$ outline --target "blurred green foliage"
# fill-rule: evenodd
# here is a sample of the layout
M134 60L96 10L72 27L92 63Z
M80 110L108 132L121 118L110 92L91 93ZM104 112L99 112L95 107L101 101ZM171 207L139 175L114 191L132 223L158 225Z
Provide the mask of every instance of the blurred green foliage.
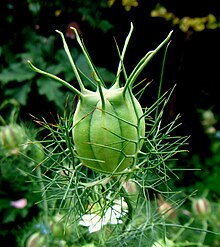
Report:
M40 101L51 102L59 111L63 110L68 93L66 89L59 84L50 79L38 75L30 69L27 64L27 60L33 61L42 69L55 74L60 75L67 81L74 83L75 77L71 67L62 48L55 51L54 48L56 41L56 37L51 35L48 39L29 29L23 29L23 33L26 37L26 41L24 44L24 52L12 56L12 54L6 54L7 63L6 68L3 68L0 74L0 79L3 93L3 97L5 100L14 99L23 106L25 106L29 103L34 105L36 103L31 101L32 96ZM76 63L78 67L85 76L91 79L92 76L85 59L79 52L77 48L73 48L72 52L76 58ZM99 68L100 72L107 83L111 83L114 77L114 75L104 68ZM44 95L44 98L40 97ZM45 109L41 110L45 112Z
M38 114L44 115L45 109L42 109L45 102L50 109L57 109L62 112L68 94L66 89L46 78L40 77L27 66L27 60L34 60L40 68L56 74L64 78L65 80L73 82L75 78L67 59L61 46L61 41L57 42L56 32L45 34L52 24L58 22L63 22L63 18L66 18L65 25L67 31L68 24L75 20L81 20L94 28L98 28L104 32L108 31L111 27L110 23L103 18L102 14L102 10L108 7L107 2L102 0L95 3L88 1L64 1L66 2L56 1L51 2L45 1L2 1L0 13L0 27L4 34L0 42L0 77L1 101L12 99L17 100L26 110L30 112L34 111ZM110 81L113 76L103 67L102 71L106 79ZM79 64L85 74L85 64L79 56ZM71 50L76 58L80 55L77 47ZM38 109L34 108L36 98L38 102ZM21 16L28 20L26 22ZM72 14L74 19L70 17ZM43 23L44 19L47 23Z
M114 27L115 23L120 26L119 21L124 10L128 19L132 19L128 11L137 10L142 1L133 1L81 0L50 1L36 0L0 0L0 28L1 32L0 47L0 110L1 132L4 127L18 122L24 130L28 141L37 141L36 133L40 129L33 128L30 122L29 113L39 116L48 116L51 112L55 113L63 111L69 92L59 84L49 79L38 75L27 66L26 60L33 60L37 67L57 75L74 84L75 78L59 39L54 30L58 29L67 30L69 24L73 22L85 29L98 30L104 34L108 33ZM28 238L33 232L43 232L38 228L42 218L37 215L42 210L34 203L40 198L32 191L40 191L39 185L34 184L32 177L26 175L40 162L35 160L36 146L29 146L23 154L10 155L1 145L0 154L0 215L3 226L0 231L0 236L6 238L10 246L15 245L15 236L19 234L20 227L25 231L24 237ZM191 153L180 156L181 161L175 161L170 165L177 168L181 166L192 171L180 171L178 174L180 181L173 185L189 194L196 190L200 196L207 190L207 196L212 208L212 213L209 220L209 229L218 232L220 231L220 198L220 189L219 185L220 177L220 154L219 115L217 111L215 121L204 127L204 119L199 123L208 143L203 144L209 147L205 154L201 152ZM162 5L151 4L151 9L146 9L144 15L151 11L151 17L159 17L166 23L171 22L171 26L187 33L192 31L199 32L207 29L211 31L219 27L218 17L211 13L193 17L186 15L179 15ZM68 41L77 65L85 76L85 85L88 78L93 79L84 59L75 44L74 38L69 37ZM180 211L179 216L181 223L188 223L193 216L190 210L191 205L189 201ZM100 73L106 82L110 84L114 76L106 67L98 67ZM205 243L209 246L220 246L219 236L208 234ZM11 206L11 202L25 197L28 202L26 207L19 209ZM118 20L113 23L109 20L107 13L110 7L117 9ZM192 237L192 231L186 231L182 236L182 243L187 243L184 241ZM13 109L14 113L10 115L11 111L4 106L9 102L13 102ZM23 118L28 124L22 126L19 121L19 117ZM196 223L200 227L203 222L198 217ZM191 213L187 215L182 212L186 209ZM195 231L195 242L199 232ZM57 222L52 217L51 221ZM20 109L20 115L16 109ZM36 216L37 220L32 219Z
M44 116L48 117L50 113L55 114L62 112L65 106L68 95L68 91L57 83L47 78L40 76L31 70L27 64L27 60L33 60L40 68L57 75L74 84L75 77L62 46L62 42L54 30L59 27L67 30L69 23L76 21L85 23L92 28L98 28L102 32L106 32L113 27L103 16L102 11L108 7L107 2L102 0L95 3L91 1L31 1L6 1L2 0L0 4L0 27L2 34L0 41L0 142L0 218L3 225L0 231L0 237L4 239L4 243L11 246L16 246L16 236L20 230L25 229L25 224L37 217L42 211L41 204L36 205L36 202L41 200L40 195L41 188L39 184L36 184L36 175L34 168L41 160L39 149L35 144L37 136L35 135L41 130L40 126L34 126L28 114L35 114L40 117ZM71 46L71 52L76 60L76 63L84 76L85 81L92 78L85 60L75 45L74 38L70 36L68 41L72 42ZM107 83L111 83L114 75L105 68L99 68L100 72ZM26 201L27 205L19 206L21 201ZM62 25L58 24L56 27L56 23L65 23ZM21 123L21 117L25 123ZM12 203L18 204L18 208ZM29 232L27 230L25 237Z

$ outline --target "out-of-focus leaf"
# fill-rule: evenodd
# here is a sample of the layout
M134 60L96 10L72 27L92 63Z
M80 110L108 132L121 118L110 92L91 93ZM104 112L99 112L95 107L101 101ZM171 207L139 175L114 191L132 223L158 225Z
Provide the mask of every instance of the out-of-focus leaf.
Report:
M114 82L115 78L115 74L111 72L105 68L103 67L99 67L98 70L102 78L107 85L110 85Z
M53 101L58 107L63 109L65 102L66 98L64 93L61 90L61 86L60 84L49 79L44 77L42 77L37 80L37 83L39 94L43 95L47 96L46 97L49 101Z
M61 68L63 69L59 71L61 72L61 71L63 72L64 76L64 79L69 82L73 80L75 77L73 70L65 52L63 49L61 49L57 51L55 55L55 60L56 58L57 64L53 67L55 67L59 65L60 70ZM71 52L73 54L74 60L77 56L78 58L78 51L76 49L72 49ZM56 75L59 74L51 70L49 71Z
M28 95L31 90L31 83L26 83L22 85L19 85L19 87L11 88L9 88L5 89L5 95L11 98L13 98L17 100L21 105L25 105L27 104L28 96Z
M31 71L27 65L21 62L20 63L16 63L9 65L11 66L7 68L2 70L2 71L0 74L0 81L5 84L15 81L16 82L21 82L29 80L33 78L36 74L35 72Z
M96 85L96 81L94 79L92 75L92 72L84 55L82 54L80 54L77 59L76 62L76 64L77 68L87 77L82 77L84 84L87 88L94 89L96 87L93 87L91 88L91 84L88 80L88 79L93 82L94 85ZM97 69L100 75L106 84L107 85L111 85L113 82L115 78L115 75L111 72L105 68L101 67L97 67Z
M5 213L5 216L2 223L5 223L3 224L15 221L17 214L15 210L15 209L12 208L11 210L7 210L7 213Z
M101 20L98 25L98 26L103 32L107 32L108 31L112 28L113 28L113 26L109 21L105 20Z
M8 208L10 201L8 198L0 198L0 212L1 210L1 209L6 208Z
M64 70L64 65L60 63L61 64L57 64L49 66L46 70L46 71L55 75L57 75L61 74Z
M92 76L92 72L84 55L82 54L80 54L77 59L76 61L76 65L78 69L82 72L83 75L82 74L82 79L84 83L85 87L92 90L93 89L95 89L95 86L92 86L93 85L89 82L92 81L94 85L96 85L96 83ZM83 76L84 74L86 76Z

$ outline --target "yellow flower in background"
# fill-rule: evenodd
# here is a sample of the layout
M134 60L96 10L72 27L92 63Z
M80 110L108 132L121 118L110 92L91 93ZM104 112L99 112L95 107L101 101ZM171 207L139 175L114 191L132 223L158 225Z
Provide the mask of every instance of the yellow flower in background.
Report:
M220 27L220 22L218 22L216 17L212 14L210 12L207 16L199 17L193 17L185 16L181 18L177 17L174 13L167 11L167 9L163 6L159 4L157 4L155 8L151 12L151 17L159 17L163 18L167 21L172 21L173 26L178 25L180 30L184 32L187 32L191 30L198 32L200 32L206 29L215 29L219 27Z
M115 0L108 0L108 6L110 7L114 4Z
M138 4L137 0L122 0L122 4L124 7L126 11L130 11L131 9L131 7L137 7L138 5ZM108 6L111 7L112 7L112 6L115 2L117 0L108 0Z
M138 6L138 2L135 0L122 0L122 4L125 8L126 11L130 11L131 7L137 7Z

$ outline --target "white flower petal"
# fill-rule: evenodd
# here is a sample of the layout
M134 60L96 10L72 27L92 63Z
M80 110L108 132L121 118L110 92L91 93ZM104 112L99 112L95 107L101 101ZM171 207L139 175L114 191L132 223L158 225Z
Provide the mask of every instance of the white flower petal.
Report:
M89 227L89 231L90 233L98 231L105 225L110 224L114 224L114 225L118 224L122 224L123 222L121 218L125 215L126 215L128 211L127 207L128 209L127 203L122 199L120 200L118 199L114 200L114 205L111 207L107 208L107 209L101 216L93 213L83 215L81 221L78 223L83 226Z
M93 225L98 224L96 223L100 222L101 218L99 215L95 214L86 214L82 216L82 220L78 223L83 226L88 226L86 227Z
M99 215L95 214L86 214L82 216L82 220L78 222L80 223L79 224L83 226L89 227L89 231L90 233L95 232L101 230L101 228L105 225L109 223L109 219L105 217L105 214L103 218L102 219Z
M89 228L89 232L91 233L96 232L100 230L101 230L102 226L101 221L99 222L94 225L90 225Z
M113 217L109 223L113 225L122 224L123 222L124 221L114 218Z
M121 219L120 221L121 216L122 216L121 212L119 212L116 210L115 209L114 204L113 208L108 208L108 211L107 209L106 214L109 220L108 219L108 223L113 224L119 224L123 223Z
M121 199L115 199L114 202L114 206L118 206L122 209L124 210L122 211L127 211L128 207L127 203L125 202L123 198Z
M111 213L112 209L110 208L108 208L105 213L104 217L103 217L105 224L109 223L109 220L110 222L112 211Z

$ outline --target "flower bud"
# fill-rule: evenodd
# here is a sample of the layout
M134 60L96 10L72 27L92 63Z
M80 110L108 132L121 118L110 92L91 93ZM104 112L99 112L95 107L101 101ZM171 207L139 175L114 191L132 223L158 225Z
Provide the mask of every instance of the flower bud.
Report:
M129 180L125 182L124 181L123 186L124 188L129 195L134 195L138 193L138 189L136 183L131 180Z
M38 232L34 233L28 238L26 245L26 247L42 247L46 246L45 241L45 237Z
M12 125L3 126L1 127L0 132L0 147L7 153L5 154L11 156L16 155L18 155L23 151L25 147L24 144L25 144L27 140L27 136L24 129L19 125L15 124L10 124Z
M170 219L175 219L177 215L176 214L174 206L170 203L164 200L163 196L160 194L158 194L157 204L158 206L158 211L161 215L166 217Z
M201 216L203 217L208 215L211 211L210 205L208 200L205 198L197 198L199 199L194 199L192 205L192 209L195 215Z

